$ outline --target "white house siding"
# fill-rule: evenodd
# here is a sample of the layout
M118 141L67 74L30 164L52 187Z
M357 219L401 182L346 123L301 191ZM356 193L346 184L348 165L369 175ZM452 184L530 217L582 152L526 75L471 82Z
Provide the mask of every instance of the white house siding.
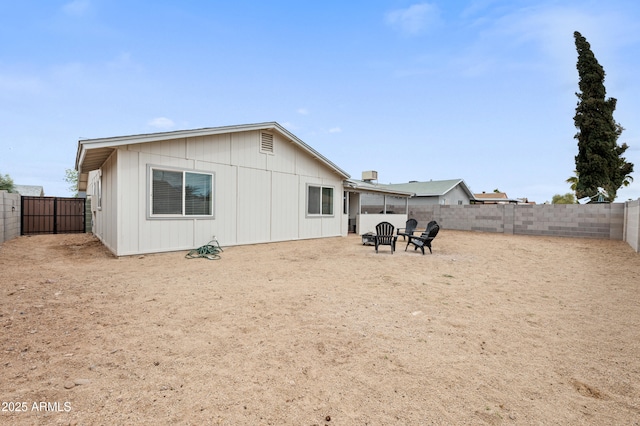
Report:
M231 164L239 167L266 170L267 166L266 158L268 154L259 153L259 144L260 131L253 131L249 132L231 133ZM274 139L274 150L276 150L276 142Z
M117 253L117 206L116 202L117 198L117 171L116 167L117 161L117 156L114 152L105 162L101 170L93 171L89 174L89 179L88 194L92 196L92 217L94 221L92 232L99 237L106 247L110 249L112 252ZM97 189L100 184L101 188L101 194L99 194Z
M413 207L432 205L458 205L458 200L462 201L463 206L470 204L468 194L459 186L457 186L442 196L424 196L418 195L409 199L409 211Z
M124 255L149 252L170 250L171 247L188 248L193 245L193 225L192 220L159 219L147 220L149 197L148 184L149 186L148 166L163 166L171 168L188 169L194 169L194 161L167 155L171 153L176 154L181 144L176 142L175 147L163 142L158 144L155 153L151 144L131 145L128 150L119 150L119 169L121 173L120 183L122 194L120 198L119 232L119 255ZM127 213L130 208L136 212Z
M237 239L235 242L240 244L244 243L265 242L270 241L271 205L271 192L273 188L270 171L239 167L238 170L238 194L251 194L251 196L239 196L237 202Z
M463 205L470 204L469 195L464 191L460 185L457 185L443 197L445 200L445 205L458 205L459 200Z
M299 206L306 201L300 198L298 189L300 185L298 176L288 173L272 172L272 186L276 189L272 194L271 217L271 240L275 241L279 241L295 239L299 237L300 221L301 215L299 211Z
M203 162L223 164L231 164L231 134L222 134L220 135L213 135L189 138L186 145L186 158L193 158Z
M198 247L209 241L215 236L217 240L226 244L237 244L237 229L239 221L237 214L238 186L238 168L227 164L222 164L212 163L204 164L200 161L196 161L196 170L206 170L207 166L215 173L214 178L214 220L196 220L194 247Z
M342 177L312 158L298 147L274 132L274 155L259 152L260 131L249 131L237 133L176 139L165 141L121 146L103 166L103 212L97 212L95 232L115 254L124 255L165 251L186 250L205 244L215 236L222 245L233 245L342 235L342 185ZM149 187L148 166L157 166L214 173L214 218L148 219ZM334 215L330 217L306 217L306 191L309 183L334 187Z
M120 195L113 203L117 208L117 224L118 233L117 237L118 251L129 250L133 247L139 247L139 234L137 226L138 219L145 210L145 201L144 197L135 198L131 195L138 192L131 189L137 188L144 184L145 178L144 171L139 171L139 154L136 152L130 152L119 150L112 156L115 160L117 164L118 186L117 190ZM126 196L126 204L122 202Z

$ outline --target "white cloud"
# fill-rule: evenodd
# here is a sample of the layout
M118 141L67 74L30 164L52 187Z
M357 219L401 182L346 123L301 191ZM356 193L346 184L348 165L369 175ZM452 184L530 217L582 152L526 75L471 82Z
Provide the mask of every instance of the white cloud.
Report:
M303 115L308 115L309 113L308 109L304 108L300 108L297 110L298 114Z
M148 125L161 129L168 129L174 127L175 125L174 121L168 118L164 117L158 117L153 119L148 122Z
M418 35L435 26L440 23L440 16L439 9L435 5L427 3L419 3L411 6L405 9L397 9L386 14L386 23L395 29L406 35Z
M68 3L63 6L63 10L67 15L76 16L82 16L89 10L90 6L90 0L74 0Z
M341 133L342 131L343 130L339 127L334 127L329 129L329 133Z
M613 57L617 49L621 49L626 43L632 45L638 42L637 31L639 26L619 12L610 10L604 7L593 10L585 10L579 7L540 4L534 7L514 8L499 16L482 16L482 28L474 48L469 52L475 55L468 58L470 64L476 64L475 69L479 69L477 65L483 63L489 66L483 69L490 73L498 63L503 67L536 66L548 72L555 73L560 84L574 82L577 76L575 65L577 57L573 32L577 30L590 42L596 56L608 72L613 68Z

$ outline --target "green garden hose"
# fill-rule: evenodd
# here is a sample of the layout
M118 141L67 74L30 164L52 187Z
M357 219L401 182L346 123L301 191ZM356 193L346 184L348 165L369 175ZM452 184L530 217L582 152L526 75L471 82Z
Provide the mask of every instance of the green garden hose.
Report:
M188 259L199 258L205 258L211 260L217 260L221 258L219 253L223 251L219 244L217 240L213 239L207 244L200 247L196 249L191 250L185 257Z

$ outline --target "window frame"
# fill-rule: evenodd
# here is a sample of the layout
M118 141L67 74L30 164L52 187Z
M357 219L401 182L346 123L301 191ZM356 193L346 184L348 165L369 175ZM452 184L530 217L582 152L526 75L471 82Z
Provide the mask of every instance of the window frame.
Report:
M333 186L318 184L314 184L308 183L306 186L306 196L305 211L306 217L331 217L335 216L335 187ZM311 196L310 192L311 188L315 188L319 189L318 193L317 206L319 209L319 213L314 213L310 212L310 208ZM326 190L331 190L331 202L328 204L323 204L323 195ZM331 211L329 213L325 213L324 210L325 205L330 206Z
M102 211L102 171L100 168L98 171L98 175L97 179L95 179L93 183L94 187L94 191L97 199L96 207L96 210Z
M188 220L196 218L211 219L215 219L215 173L210 171L171 167L159 165L147 165L147 219L184 219ZM153 208L154 199L153 198L153 186L154 182L153 175L154 171L162 171L174 173L182 173L181 213L154 213ZM210 214L187 214L187 201L185 187L186 189L187 174L204 175L210 177L210 181L211 191L209 204Z

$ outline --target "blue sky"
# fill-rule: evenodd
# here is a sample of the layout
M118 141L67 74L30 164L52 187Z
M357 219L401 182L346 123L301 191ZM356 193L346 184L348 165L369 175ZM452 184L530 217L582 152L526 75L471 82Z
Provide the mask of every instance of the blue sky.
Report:
M578 81L573 31L579 31L590 43L594 54L606 72L607 95L619 99L614 117L625 129L619 141L628 143L627 160L636 164L635 183L619 192L617 201L640 198L640 46L640 4L636 0L582 1L527 0L421 1L227 1L1 0L0 5L0 173L10 175L16 184L43 185L46 195L68 196L64 170L74 167L78 139L277 121L357 179L363 170L377 170L380 183L463 178L473 192L501 190L513 198L525 197L540 203L571 190L565 180L573 174L577 149L573 119Z

